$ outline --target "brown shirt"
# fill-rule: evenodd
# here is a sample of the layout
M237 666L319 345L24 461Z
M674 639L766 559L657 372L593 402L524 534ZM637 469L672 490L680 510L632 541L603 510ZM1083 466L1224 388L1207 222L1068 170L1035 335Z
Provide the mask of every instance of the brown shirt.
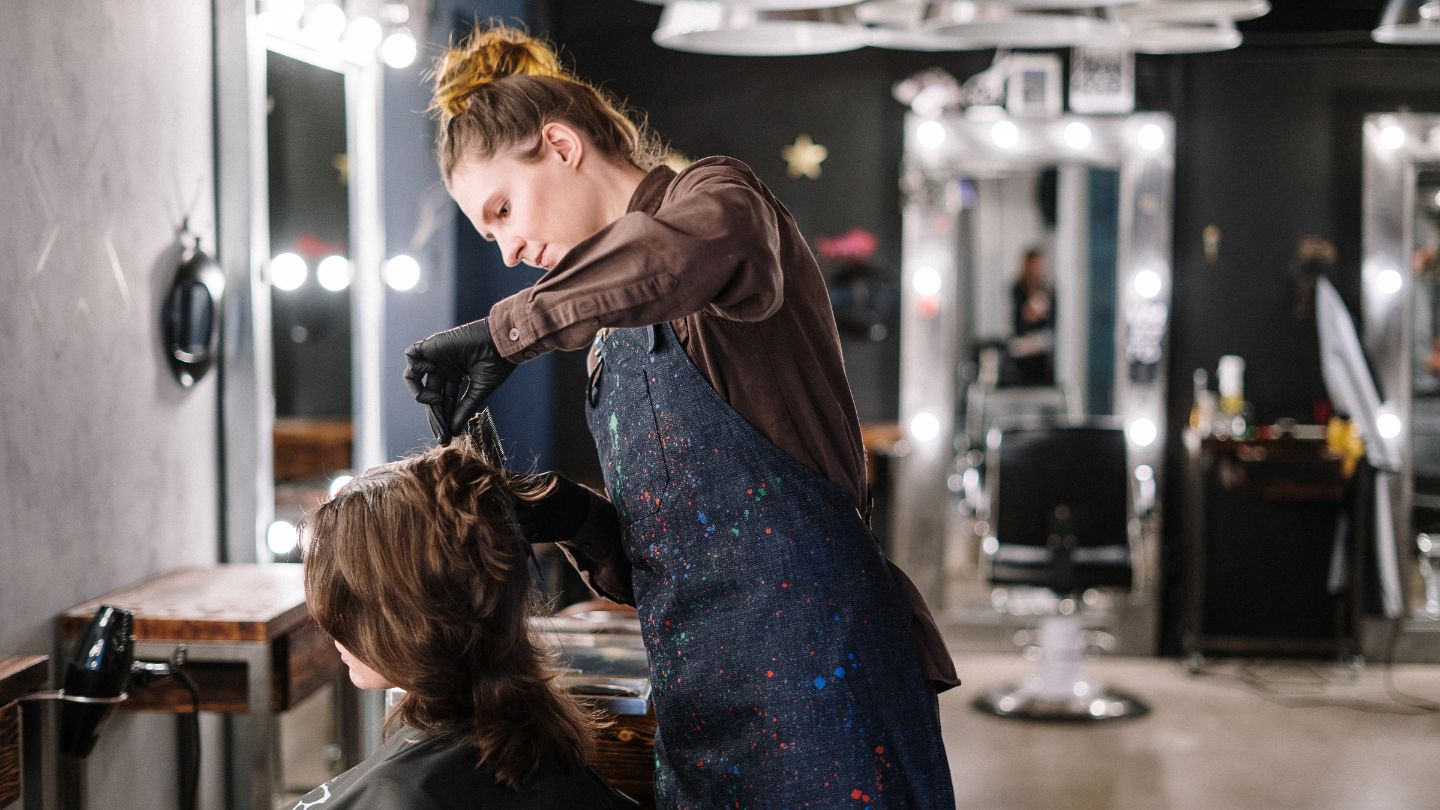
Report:
M720 395L753 426L785 452L839 485L867 520L869 509L863 446L824 279L792 216L743 163L723 156L697 160L678 174L666 167L655 168L638 184L625 215L574 247L533 286L495 304L490 313L490 331L503 355L519 363L552 349L584 349L602 328L643 326L670 321L692 362ZM612 599L634 601L609 503L592 510L589 532L564 546L591 586ZM922 598L903 574L895 570L917 613L927 676L949 686L955 684L953 666Z

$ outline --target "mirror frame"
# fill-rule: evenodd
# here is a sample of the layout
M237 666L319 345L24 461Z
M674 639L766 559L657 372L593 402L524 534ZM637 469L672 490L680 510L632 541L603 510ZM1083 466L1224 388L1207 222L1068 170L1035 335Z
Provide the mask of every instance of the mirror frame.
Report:
M380 201L382 65L349 61L290 38L273 36L253 0L214 0L214 79L217 257L225 274L228 291L221 338L219 374L222 493L220 520L224 538L217 563L257 563L271 560L264 536L274 518L273 435L275 417L270 306L266 62L269 48L325 66L342 67L346 78L346 114L353 279L351 288L353 417L355 421L354 466L360 470L384 461L381 365L384 301L380 267L386 244ZM373 751L384 712L382 695L354 695L342 689L341 722L357 732L345 734L344 761L354 764ZM266 806L274 792L275 769L260 770L242 757L227 757L227 793L230 806ZM279 726L260 727L252 717L234 718L236 734L274 736Z
M966 113L906 114L904 139L900 420L906 446L894 472L891 538L892 553L939 615L948 612L945 541L957 516L948 482L954 469L955 403L961 394L958 367L966 359L956 335L968 335L968 306L960 298L967 280L961 277L957 217L962 205L956 179L1052 165L1095 165L1119 169L1114 410L1128 428L1132 491L1137 470L1156 485L1155 510L1132 530L1136 586L1120 608L1127 610L1119 648L1133 654L1153 654L1158 642L1159 518L1166 440L1166 358L1171 290L1172 185L1174 170L1174 121L1167 113L1144 113L1125 116L1062 116L1041 119L1009 117L996 108L973 108ZM1065 129L1074 122L1088 126L1091 138L1082 148L1066 144ZM1158 294L1148 298L1137 291L1135 281L1138 273L1153 272L1160 281ZM916 273L939 279L939 291L927 296L916 290ZM1134 365L1149 366L1145 374L1131 378ZM916 418L936 431L915 432ZM1148 434L1154 436L1144 445L1135 440Z
M1396 486L1391 487L1388 507L1394 531L1393 558L1376 560L1382 580L1390 578L1402 601L1397 607L1401 621L1397 660L1440 661L1440 621L1416 609L1410 590L1419 564L1415 552L1412 512L1415 491L1412 472L1414 457L1410 418L1414 399L1413 380L1410 371L1414 358L1411 340L1415 318L1411 304L1415 283L1409 270L1414 238L1415 186L1421 167L1440 165L1440 114L1383 113L1366 115L1363 127L1363 259L1361 267L1361 297L1363 316L1363 342L1386 397L1381 407L1400 417L1401 432L1396 438L1401 451L1402 466ZM1390 632L1385 620L1367 616L1366 639L1386 638ZM1382 134L1392 125L1406 134L1400 145L1387 144ZM1382 654L1377 645L1366 644L1372 654ZM1400 284L1394 287L1392 272L1398 272Z

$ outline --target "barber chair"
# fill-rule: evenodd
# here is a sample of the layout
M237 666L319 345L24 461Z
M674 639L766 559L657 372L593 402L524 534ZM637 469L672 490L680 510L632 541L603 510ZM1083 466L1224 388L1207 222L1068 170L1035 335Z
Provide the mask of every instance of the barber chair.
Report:
M1080 608L1084 591L1100 588L1130 589L1132 578L1129 530L1131 508L1126 436L1118 422L1094 420L1078 422L1031 422L993 427L988 437L987 477L993 533L983 544L992 586L1044 588L1055 594L1056 613L1042 617L1035 633L1038 668L1020 683L991 687L973 702L977 709L1003 717L1062 721L1100 721L1140 716L1149 710L1141 701L1125 693L1112 691L1086 678L1082 670L1089 632Z

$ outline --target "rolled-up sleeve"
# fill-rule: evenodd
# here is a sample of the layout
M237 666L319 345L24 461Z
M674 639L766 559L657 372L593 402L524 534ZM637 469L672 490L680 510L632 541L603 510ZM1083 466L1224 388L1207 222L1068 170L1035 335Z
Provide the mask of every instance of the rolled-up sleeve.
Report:
M723 319L758 322L777 312L783 302L783 279L779 254L778 207L748 171L733 162L714 163L701 161L675 177L657 211L633 210L576 246L533 286L493 305L489 324L497 346L510 361L523 362L547 351L584 348L600 328L642 326L685 318L703 310Z

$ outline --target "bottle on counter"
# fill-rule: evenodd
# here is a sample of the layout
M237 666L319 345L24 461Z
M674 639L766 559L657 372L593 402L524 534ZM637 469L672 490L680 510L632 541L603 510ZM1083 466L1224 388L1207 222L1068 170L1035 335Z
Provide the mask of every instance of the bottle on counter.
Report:
M1250 418L1250 409L1245 400L1243 381L1245 365L1243 358L1235 355L1225 355L1220 358L1217 370L1217 379L1219 390L1218 405L1212 427L1214 435L1223 438L1245 439L1252 437L1253 429Z
M1213 424L1215 420L1217 403L1215 394L1208 389L1208 373L1203 367L1194 370L1192 377L1193 389L1193 399L1189 422L1191 429L1202 438L1208 438L1211 434Z

